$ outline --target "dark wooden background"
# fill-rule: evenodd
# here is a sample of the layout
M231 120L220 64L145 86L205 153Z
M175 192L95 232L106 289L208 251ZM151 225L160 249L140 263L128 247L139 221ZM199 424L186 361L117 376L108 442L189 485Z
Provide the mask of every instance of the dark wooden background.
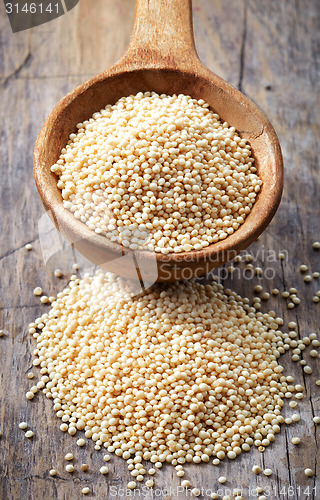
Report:
M81 489L88 484L91 491L89 498L104 499L123 498L121 490L130 479L125 462L115 456L111 459L109 476L99 474L103 452L94 451L91 441L83 448L76 447L75 439L61 432L50 401L38 393L32 402L26 401L25 392L39 377L37 369L32 369L34 339L28 335L27 325L46 309L32 293L33 287L41 285L47 294L56 294L66 283L74 261L79 260L81 271L86 263L70 250L53 258L46 268L39 245L38 222L43 212L32 175L33 146L42 123L56 102L71 89L112 64L122 55L128 43L133 20L134 0L81 0L77 7L56 21L13 35L2 3L0 3L0 104L1 114L0 153L1 176L0 185L1 227L0 250L0 327L7 331L0 341L0 429L3 435L0 441L0 500L79 500ZM312 303L312 296L320 287L319 279L307 285L297 267L304 262L314 271L320 271L319 253L312 249L312 241L320 240L319 203L320 105L320 3L316 0L193 0L195 38L200 58L208 67L248 95L261 107L275 127L282 145L285 167L285 189L281 205L272 223L259 240L250 249L255 263L276 274L273 280L265 276L261 281L266 291L278 286L281 292L292 285L298 289L302 304L288 312L285 299L277 297L263 304L263 311L273 308L287 321L297 321L299 336L309 335L313 331L319 333L319 304ZM275 442L262 455L256 448L235 461L226 461L217 467L210 465L188 467L186 475L193 485L217 491L217 477L227 475L226 488L242 487L244 500L256 498L248 489L258 485L267 488L269 500L320 499L320 481L304 477L303 471L308 466L320 474L319 431L312 423L312 416L320 413L320 389L314 382L320 378L319 361L304 355L313 368L313 375L304 377L301 368L285 354L283 361L287 374L294 374L296 382L305 385L305 396L297 409L302 421L282 429ZM155 477L155 494L141 490L132 498L185 499L187 494L176 492L180 483L172 467L166 465ZM238 276L226 283L240 293L252 297L257 278L251 281ZM269 478L253 475L251 468L254 464L273 468L274 474ZM75 471L72 475L65 472L64 454L74 452ZM26 420L35 434L33 440L27 440L17 424ZM67 274L60 281L53 276L52 269L59 265ZM285 251L285 261L267 262L280 251ZM289 441L294 435L302 438L301 444L296 448ZM47 472L52 468L58 469L58 476L52 479ZM88 472L80 472L80 463L89 464ZM31 241L34 249L30 253L23 247ZM26 378L31 369L36 375L32 382ZM284 414L289 415L295 411L286 406Z

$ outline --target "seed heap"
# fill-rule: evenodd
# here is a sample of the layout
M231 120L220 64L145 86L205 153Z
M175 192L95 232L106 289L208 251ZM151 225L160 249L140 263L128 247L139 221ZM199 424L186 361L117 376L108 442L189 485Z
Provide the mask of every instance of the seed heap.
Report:
M134 249L143 247L164 254L202 249L213 243L224 239L238 229L250 212L262 182L256 173L249 144L236 133L235 128L220 120L219 116L211 111L203 100L197 100L185 95L159 95L154 92L139 93L135 96L123 97L112 106L108 105L89 119L77 125L78 132L71 135L57 162L50 168L59 178L57 184L62 193L64 206L96 233L107 236L110 240Z
M40 366L45 395L53 400L57 416L62 419L64 428L73 436L80 429L99 446L103 446L127 460L133 476L139 481L146 472L141 463L141 459L150 460L158 469L165 461L176 465L188 462L208 462L210 456L222 461L227 455L231 460L255 444L259 449L269 445L280 430L279 424L284 421L281 412L283 400L296 389L288 384L277 359L283 351L283 334L278 329L281 319L268 314L263 314L250 307L249 301L215 283L204 285L194 282L174 283L166 287L160 284L138 296L134 296L132 282L100 272L94 277L87 275L81 280L74 276L68 287L58 295L50 310L34 323L39 330L32 335L38 340L34 365Z

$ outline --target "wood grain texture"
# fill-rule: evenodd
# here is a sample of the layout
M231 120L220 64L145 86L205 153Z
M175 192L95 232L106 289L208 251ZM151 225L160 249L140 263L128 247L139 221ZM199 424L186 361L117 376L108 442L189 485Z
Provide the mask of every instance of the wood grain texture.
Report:
M34 383L26 378L26 373L33 370L36 382L39 378L37 369L31 367L35 342L27 333L27 324L46 309L31 292L39 284L49 294L57 293L65 284L74 259L78 260L82 272L87 263L70 250L55 257L46 268L43 262L38 237L38 221L43 212L32 174L32 159L34 143L42 123L57 101L73 88L112 64L122 55L128 43L133 19L134 1L80 0L77 7L64 16L45 25L13 35L5 16L3 3L0 4L0 106L2 118L0 140L1 161L0 324L8 333L0 339L0 429L4 435L0 441L0 500L80 500L83 486L88 485L92 493L89 498L103 499L122 498L119 487L125 487L130 477L124 461L112 456L108 478L98 473L104 459L89 442L82 450L76 446L75 439L61 432L50 401L39 393L31 403L25 399L25 392ZM254 257L254 264L269 270L261 279L246 280L244 276L244 264L236 265L243 271L221 280L241 294L252 297L254 284L261 281L265 289L296 287L302 300L298 307L289 312L283 298L273 298L261 305L263 310L275 309L286 321L296 321L300 337L319 331L319 304L312 304L313 293L320 288L319 279L306 284L298 270L299 264L306 263L313 271L320 270L319 252L312 250L312 242L320 239L319 208L319 135L320 5L316 0L279 1L193 0L195 39L200 58L205 65L244 92L262 108L277 131L283 151L286 175L284 195L276 217L257 242L248 249ZM293 365L287 354L282 361L286 374L294 374L296 382L305 386L306 394L299 407L302 422L283 428L275 442L262 454L255 449L236 460L222 463L217 467L209 465L187 467L186 477L195 485L214 491L218 489L217 477L227 475L226 487L243 487L245 499L257 498L248 491L250 486L270 487L269 500L317 500L320 496L320 486L318 478L308 479L303 474L304 467L312 467L319 475L319 430L311 423L312 415L320 413L319 389L314 382L320 378L319 363L305 354L314 371L313 375L304 377L298 365ZM178 479L171 467L164 467L155 478L158 499L167 500L191 498L177 491ZM275 473L270 478L254 476L250 469L255 463L271 467ZM70 451L75 455L76 471L72 476L64 471L64 454ZM22 420L27 421L36 434L29 442L17 425ZM52 268L60 266L67 272L62 280L53 277ZM269 262L273 252L285 251L285 261ZM303 439L300 446L295 448L289 441L295 434ZM79 465L84 462L90 464L88 473L79 472ZM48 470L54 467L60 472L56 478L48 477ZM149 491L133 498L155 498ZM23 247L33 241L33 251L27 252ZM309 484L310 495L302 493ZM285 415L294 413L286 406Z

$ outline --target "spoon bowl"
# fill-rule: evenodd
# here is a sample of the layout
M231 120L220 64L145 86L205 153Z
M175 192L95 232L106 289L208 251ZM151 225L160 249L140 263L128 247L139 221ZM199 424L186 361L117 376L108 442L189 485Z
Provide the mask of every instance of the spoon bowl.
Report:
M238 90L210 71L200 61L195 50L192 26L191 0L137 0L133 33L126 53L115 65L81 85L66 96L55 106L42 128L36 142L34 156L34 172L36 184L43 203L57 227L76 249L95 264L129 278L138 278L142 281L170 281L190 278L203 275L230 260L256 240L272 219L280 202L283 185L283 166L280 145L273 127L259 108ZM204 99L215 112L249 142L262 186L250 213L241 226L224 240L210 245L202 250L164 255L145 250L134 251L112 242L106 237L95 233L87 225L76 219L72 213L64 208L61 192L57 186L58 177L49 170L59 157L62 148L67 144L70 134L76 131L76 124L87 120L96 112L122 97L146 91L154 91L160 94L185 94L197 99ZM134 265L126 265L130 261Z

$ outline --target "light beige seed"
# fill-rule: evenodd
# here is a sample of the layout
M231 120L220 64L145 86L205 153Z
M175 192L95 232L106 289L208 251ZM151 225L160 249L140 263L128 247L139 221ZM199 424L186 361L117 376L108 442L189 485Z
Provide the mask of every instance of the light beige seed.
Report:
M57 471L55 469L51 469L49 472L49 475L53 477L57 475Z
M33 290L33 294L38 296L42 295L43 291L41 287L37 287Z
M261 467L256 465L252 467L252 472L257 475L261 473Z
M66 465L65 469L67 472L72 473L74 472L74 466L71 464L67 464L69 465Z
M313 477L314 473L312 469L308 468L307 467L304 471L305 475L308 477Z
M26 432L25 435L26 438L32 438L34 435L34 433L30 430Z
M25 422L21 422L19 423L19 427L21 430L25 430L28 426L29 425Z
M224 484L227 480L228 479L224 476L220 476L218 479L218 482L222 484Z
M291 440L292 444L297 445L299 444L301 440L300 439L299 437L293 437Z
M196 488L194 488L191 490L191 494L194 496L198 497L201 493L200 489Z
M305 365L303 369L306 374L312 374L312 369L311 367L307 365L306 367Z
M73 459L74 457L72 453L67 453L64 458L68 461Z
M100 469L100 473L103 474L107 474L109 472L109 468L106 466L102 466Z
M265 476L271 476L272 474L272 470L269 468L268 468L264 470L263 473Z
M86 495L90 493L90 489L88 487L84 487L81 491L82 494Z

